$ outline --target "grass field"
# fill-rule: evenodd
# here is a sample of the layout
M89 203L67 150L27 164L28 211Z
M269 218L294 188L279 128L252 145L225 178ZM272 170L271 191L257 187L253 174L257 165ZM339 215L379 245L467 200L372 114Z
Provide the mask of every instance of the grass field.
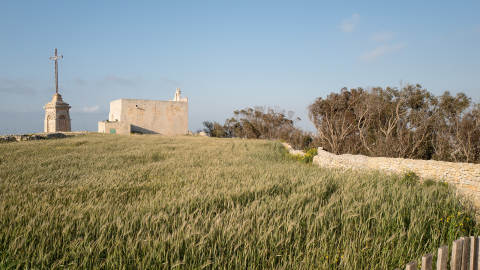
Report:
M407 179L373 172L369 173L324 169L286 159L280 142L256 140L226 139L186 136L130 135L89 134L60 140L47 140L0 144L0 269L391 269L404 266L408 262L451 242L461 236L478 235L480 230L475 224L473 209L460 202L450 187L428 181L423 185Z

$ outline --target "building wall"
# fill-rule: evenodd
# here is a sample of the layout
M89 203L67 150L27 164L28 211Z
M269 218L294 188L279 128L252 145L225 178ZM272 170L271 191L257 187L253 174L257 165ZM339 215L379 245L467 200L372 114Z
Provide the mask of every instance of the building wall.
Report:
M177 135L188 134L188 102L172 101L143 100L135 99L122 99L111 102L111 110L110 114L121 122L131 124L131 131L136 132L157 134L170 135ZM118 107L121 107L120 118L116 118Z
M115 120L121 121L121 115L122 103L122 99L118 100L117 100L110 102L110 106L109 121L117 121Z
M131 130L131 125L129 124L116 121L110 122L102 121L98 123L98 132L103 133L111 133L111 129L115 129L115 134L119 134L126 135L130 134Z
M318 155L313 158L313 163L323 167L353 169L368 169L379 170L399 174L409 171L413 171L422 179L430 179L444 181L457 187L457 193L473 198L476 207L480 208L480 164L446 162L429 160L419 160L396 158L370 157L359 155L351 155L347 154L341 155L336 155L325 151L321 148L318 148Z

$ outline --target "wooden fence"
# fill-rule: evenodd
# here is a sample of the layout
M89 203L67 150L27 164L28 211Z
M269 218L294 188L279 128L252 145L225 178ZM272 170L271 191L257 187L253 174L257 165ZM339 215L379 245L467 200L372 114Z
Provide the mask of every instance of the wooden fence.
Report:
M470 236L472 237L462 237L452 243L452 251L450 263L451 265L450 270L480 270L479 259L479 237ZM437 265L436 270L446 270L449 252L449 248L446 244L438 249ZM433 258L433 253L429 253L422 257L421 270L432 270ZM417 270L417 261L412 261L406 265L406 270Z

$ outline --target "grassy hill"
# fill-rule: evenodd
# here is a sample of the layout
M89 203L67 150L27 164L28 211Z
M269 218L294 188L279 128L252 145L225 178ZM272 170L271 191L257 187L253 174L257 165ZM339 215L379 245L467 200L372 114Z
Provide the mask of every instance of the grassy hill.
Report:
M220 269L393 269L451 242L460 236L480 234L471 208L463 205L449 186L428 181L424 184L376 172L366 173L325 169L285 159L281 142L257 140L223 139L188 136L173 137L149 135L126 136L103 134L90 134L66 139L0 143L0 269Z

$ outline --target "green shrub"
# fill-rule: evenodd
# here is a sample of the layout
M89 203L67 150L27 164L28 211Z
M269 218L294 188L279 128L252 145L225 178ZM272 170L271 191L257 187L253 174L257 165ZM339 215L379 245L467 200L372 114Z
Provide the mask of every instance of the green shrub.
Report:
M402 173L402 175L401 182L404 184L409 186L413 186L417 184L420 179L416 173L412 171L406 171Z
M431 187L431 186L439 184L439 182L438 184L435 180L429 179L428 179L424 181L423 184L426 187Z
M313 162L313 158L318 154L317 148L307 148L303 151L306 151L305 156L304 154L305 163L311 163Z
M288 150L285 147L285 151L283 153L286 158L292 160L302 163L307 164L311 164L313 161L314 156L318 155L317 154L317 149L315 148L308 148L304 149L305 154L290 154Z

